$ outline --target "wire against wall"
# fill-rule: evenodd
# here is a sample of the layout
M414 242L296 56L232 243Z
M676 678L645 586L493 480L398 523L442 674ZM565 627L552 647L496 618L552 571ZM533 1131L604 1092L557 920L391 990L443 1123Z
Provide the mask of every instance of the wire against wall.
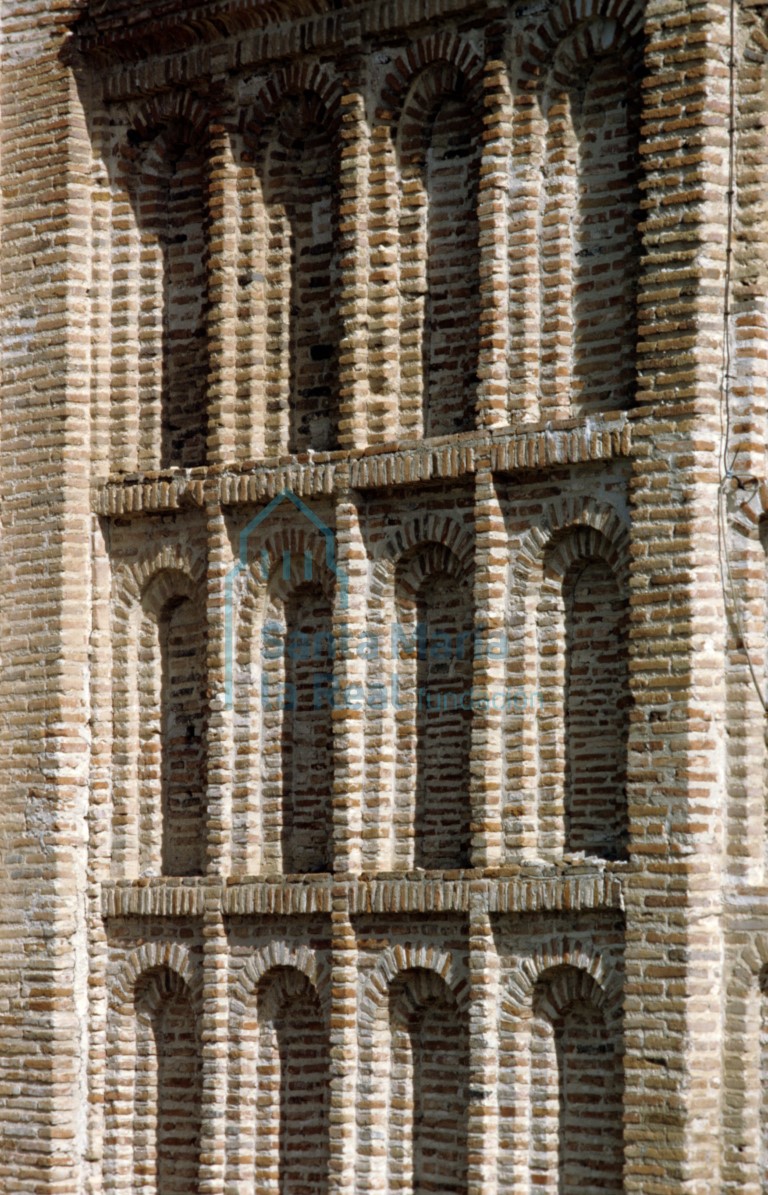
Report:
M731 304L735 178L736 120L736 11L735 0L729 0L729 52L728 75L729 97L728 142L728 182L726 196L726 233L724 283L723 348L720 387L720 400L721 451L719 465L720 477L717 494L718 553L720 568L721 586L726 612L730 605L751 678L764 712L768 715L768 705L753 663L745 633L739 600L734 581L729 553L727 517L725 507L728 483L738 477L728 459L731 424L730 407L732 362L733 358Z

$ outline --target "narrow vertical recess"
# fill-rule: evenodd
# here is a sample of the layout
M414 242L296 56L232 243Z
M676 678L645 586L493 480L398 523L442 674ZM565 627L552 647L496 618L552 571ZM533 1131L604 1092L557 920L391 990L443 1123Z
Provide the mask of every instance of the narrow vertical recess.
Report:
M400 176L400 215L401 419L405 434L448 435L475 427L478 374L480 298L477 202L480 152L480 98L455 67L441 61L423 70L411 86L399 121L397 143Z
M167 605L159 620L162 688L161 770L162 784L162 872L168 875L193 875L203 873L205 862L205 740L204 691L205 657L198 614L192 601L184 599Z
M128 694L128 719L121 705L114 705L115 737L121 765L119 773L125 788L116 801L114 833L125 871L130 875L198 875L205 869L208 699L205 678L206 656L206 623L194 582L181 570L168 569L156 574L143 592L140 607L130 619L131 635L121 648L139 661L129 669L132 691Z
M637 56L633 47L620 41L616 25L598 18L585 24L560 46L541 95L545 130L541 162L540 205L541 402L543 415L558 416L622 409L631 404L636 384L637 294L640 256L639 219L639 98Z
M261 180L253 162L253 154L246 149L242 135L232 139L236 181L235 192L236 225L233 231L236 238L236 274L234 280L235 368L234 377L235 399L235 457L240 462L264 457L266 441L266 217Z
M428 208L426 248L427 273L423 369L425 385L423 422L426 436L445 435L474 428L479 339L479 258L477 212L477 174L479 167L477 123L469 106L461 97L449 96L439 106L434 115L425 167Z
M398 976L390 990L389 1005L391 1050L390 1073L392 1115L389 1122L391 1164L389 1190L393 1195L425 1195L429 1192L440 1192L444 1195L463 1195L467 1190L467 1138L468 1046L466 1025L453 993L435 973L417 967Z
M399 867L417 866L428 869L448 869L470 865L470 804L469 800L473 658L471 585L456 559L441 545L427 543L410 552L399 564L396 577L396 606L399 645L394 691L396 704L396 749L395 856Z
M255 1190L270 1195L328 1195L328 1142L329 1040L327 1023L316 991L304 975L287 967L275 969L265 977L258 994L259 1028L257 1083L260 1113L256 1120Z
M616 1028L608 1021L604 1008L605 994L587 974L569 966L554 968L540 977L534 992L531 1034L531 1079L537 1109L532 1121L530 1181L544 1195L581 1195L585 1191L618 1194L623 1191L622 1170L622 1080L621 1047Z
M184 982L173 970L162 967L143 974L137 983L135 997L136 1019L136 1055L134 1109L134 1182L131 1189L138 1195L195 1195L199 1190L200 1103L201 1093L199 1046L195 1015L189 991Z
M455 581L444 574L433 573L423 582L417 595L417 653L415 861L417 866L434 869L469 866L469 766L471 721L470 698L472 687L472 609L466 593L457 595Z
M252 130L250 140L261 176L265 214L266 342L267 369L266 446L269 453L283 452L326 451L338 447L339 423L339 343L340 335L337 189L339 148L322 101L311 91L283 95L275 114L260 128Z
M628 844L626 778L630 699L628 663L628 603L624 585L606 559L611 547L600 537L582 528L555 541L546 554L536 613L539 702L537 714L537 743L539 786L538 848L543 856L556 857L564 851L615 859L626 858Z
M610 858L625 857L627 844L626 772L629 694L627 635L627 608L610 567L600 559L577 560L562 581L565 622L565 849Z
M282 852L284 871L304 873L331 871L333 862L332 854L333 733L332 712L333 655L332 610L327 597L319 585L300 585L290 596L285 606L285 695L281 737L283 789Z
M595 64L584 84L575 125L578 146L577 203L573 234L573 322L574 326L573 403L575 413L627 407L634 393L637 326L636 299L639 253L637 226L639 197L637 174L637 97L627 61L614 53Z
M206 451L209 350L207 327L208 299L208 214L207 147L201 134L182 118L175 118L129 137L134 149L132 197L142 240L139 321L139 386L140 468L190 467L205 464Z

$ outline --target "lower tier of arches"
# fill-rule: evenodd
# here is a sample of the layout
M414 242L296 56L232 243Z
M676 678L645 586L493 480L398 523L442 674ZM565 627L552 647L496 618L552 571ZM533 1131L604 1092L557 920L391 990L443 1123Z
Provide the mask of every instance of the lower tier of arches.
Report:
M227 1195L329 1195L342 1189L383 1195L464 1195L477 1190L479 1128L483 1148L495 1159L506 1190L561 1195L623 1191L621 952L619 936L606 923L589 949L561 937L544 939L512 964L504 931L499 935L499 969L489 959L487 982L477 983L477 966L440 931L431 946L400 933L363 938L356 971L344 968L323 943L319 924L300 944L279 939L247 953L240 930L235 928L218 990L203 982L203 947L147 941L116 961L108 985L104 1035L106 1065L100 1110L104 1146L99 1195L192 1195L216 1189ZM219 1032L211 1031L211 1003L219 1001Z

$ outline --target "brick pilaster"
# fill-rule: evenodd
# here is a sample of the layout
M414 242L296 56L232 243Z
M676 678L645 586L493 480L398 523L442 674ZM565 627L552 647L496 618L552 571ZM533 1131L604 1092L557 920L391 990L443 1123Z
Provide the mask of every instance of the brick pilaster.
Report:
M208 394L207 460L211 465L235 461L236 455L236 428L235 424L237 332L236 324L238 275L237 248L239 217L237 202L237 180L229 130L221 119L213 122L210 128L210 158L208 166L208 211L209 215L208 290L210 309L208 328L210 359Z
M649 6L646 21L645 260L640 296L639 403L643 419L637 423L631 492L633 523L631 678L634 702L629 757L630 857L638 868L628 884L625 1055L626 1190L701 1195L719 1188L719 1102L717 1077L721 1059L722 943L719 917L723 851L724 733L724 617L717 534L719 414L722 353L728 124L703 118L703 112L727 112L727 9L716 4Z
M341 270L339 312L343 327L339 348L339 440L342 447L364 447L367 437L367 417L368 382L367 371L368 234L367 223L368 191L368 133L364 96L361 89L363 65L361 56L350 49L342 64L352 87L342 98L339 197L339 261ZM358 28L350 27L348 37L354 42L359 36Z
M492 927L488 911L488 894L483 883L478 882L470 896L469 939L469 1033L470 1049L469 1068L468 1167L468 1195L495 1195L498 1180L497 1153L499 1123L498 1106L498 1065L499 1051L498 1030L499 968Z
M351 493L343 486L336 508L335 548L337 571L333 617L335 646L333 719L335 757L333 811L334 839L334 870L338 872L360 871L361 863L362 833L362 799L364 778L365 662L360 649L366 626L366 598L367 559L361 537L357 507Z
M229 1045L229 991L228 942L221 912L221 885L212 882L206 887L205 910L202 929L203 958L202 1007L199 1014L199 1032L202 1056L202 1126L200 1146L200 1195L223 1195L225 1187L228 1069Z
M508 422L509 263L508 230L505 217L509 187L509 159L511 150L512 106L506 67L503 58L503 30L492 26L487 31L485 70L483 78L485 107L483 120L484 141L480 165L478 204L481 309L480 314L480 347L478 375L477 424L483 428L505 426Z
M507 547L505 525L488 460L476 473L474 518L475 528L474 616L475 626L470 794L471 806L472 862L475 867L498 866L502 858L503 727L506 696L506 660L503 648L505 640L506 593L505 574Z
M349 915L346 887L338 883L333 890L330 1056L330 1138L329 1195L356 1195L355 1168L356 1164L357 1070L357 946Z
M207 866L209 873L216 875L228 874L231 866L232 848L232 773L233 738L232 711L227 706L225 688L226 666L226 576L234 564L224 516L217 504L209 503L207 511L208 560L207 587L207 670L210 701L207 732L207 809L206 813L207 841Z

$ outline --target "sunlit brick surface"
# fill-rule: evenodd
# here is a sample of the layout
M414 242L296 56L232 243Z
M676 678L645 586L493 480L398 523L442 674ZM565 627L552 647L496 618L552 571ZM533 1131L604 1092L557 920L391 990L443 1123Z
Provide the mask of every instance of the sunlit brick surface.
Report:
M767 656L768 52L764 4L542 0L493 9L468 0L189 0L0 0L0 292L3 344L0 495L0 1192L31 1195L762 1195L768 1182Z

